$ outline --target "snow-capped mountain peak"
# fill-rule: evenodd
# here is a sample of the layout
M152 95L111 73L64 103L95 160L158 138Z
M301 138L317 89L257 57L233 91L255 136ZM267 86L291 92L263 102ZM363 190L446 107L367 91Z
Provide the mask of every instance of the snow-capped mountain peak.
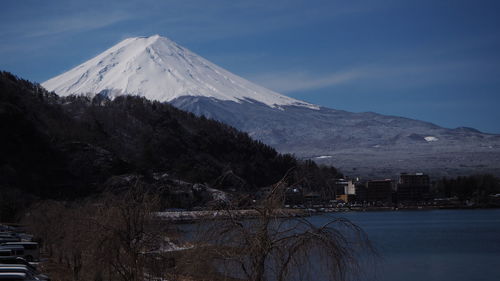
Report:
M248 81L212 63L165 37L155 35L147 37L139 37L129 38L124 40L95 57L72 69L43 83L44 88L64 96L74 94L86 95L105 94L112 98L123 94L144 96L149 99L164 102L168 102L184 96L199 96L240 103L244 101L252 102L256 101L274 107L293 105L317 109L317 106L282 95Z

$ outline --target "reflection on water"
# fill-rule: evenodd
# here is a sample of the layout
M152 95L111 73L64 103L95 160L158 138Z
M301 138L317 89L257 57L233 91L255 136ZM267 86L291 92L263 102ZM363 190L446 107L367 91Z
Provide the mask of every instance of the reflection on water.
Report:
M354 212L310 217L314 223L321 224L325 222L333 216L341 216L349 219L363 228L368 234L380 254L379 262L366 271L362 280L398 281L402 280L409 281L473 281L500 281L500 210L495 210L445 210L423 211L369 212Z

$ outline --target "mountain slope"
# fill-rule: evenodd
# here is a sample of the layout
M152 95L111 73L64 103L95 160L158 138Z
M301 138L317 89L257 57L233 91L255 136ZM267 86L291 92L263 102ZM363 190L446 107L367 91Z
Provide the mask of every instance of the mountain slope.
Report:
M500 175L500 136L482 133L469 128L448 129L426 122L399 117L382 115L374 113L353 113L316 106L281 95L249 82L211 63L168 39L159 36L128 38L79 66L44 83L44 87L64 96L72 94L95 95L99 93L112 97L126 94L143 96L149 99L168 102L179 108L223 122L246 132L254 138L274 147L280 152L293 153L302 158L335 165L348 174L375 177L389 177L401 172L423 171L438 176L454 176L479 172L488 172Z
M149 101L144 98L127 96L118 97L112 101L99 95L91 99L87 97L59 97L48 92L40 86L18 78L6 72L0 72L0 129L4 132L0 141L0 188L15 187L43 197L69 197L93 193L115 177L125 174L141 175L153 181L158 175L168 174L172 179L209 184L216 188L245 191L254 191L258 188L279 181L290 168L295 167L297 172L304 170L310 175L319 172L331 179L337 176L336 169L313 166L308 163L303 164L289 155L278 154L274 149L260 142L252 140L247 134L216 121L198 117L190 113L182 111L168 104ZM169 186L161 185L164 190Z
M374 178L383 177L392 177L401 172L425 172L435 176L455 176L478 173L487 173L500 174L500 136L482 133L476 130L468 128L446 129L434 124L406 118L370 113L354 113L326 108L311 110L303 107L287 106L277 111L262 104L254 103L245 103L239 104L227 101L196 97L181 97L171 102L177 107L227 123L249 133L249 135L266 143L285 153L293 153L298 157L304 159L313 159L319 163L335 165L341 169L344 174Z
M46 81L42 85L50 91L54 91L60 95L65 96L72 94L106 94L112 98L124 94L143 96L151 100L166 102L182 96L200 96L238 102L256 100L273 107L284 105L297 105L315 108L313 105L284 96L250 82L219 67L164 37L156 35L148 37L139 37L126 39L92 59L78 66L63 74Z

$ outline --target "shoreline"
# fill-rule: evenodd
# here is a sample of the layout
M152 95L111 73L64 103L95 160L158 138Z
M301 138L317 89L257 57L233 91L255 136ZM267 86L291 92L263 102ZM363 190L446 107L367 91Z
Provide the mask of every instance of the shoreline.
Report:
M409 206L407 207L360 207L338 208L284 208L276 210L276 217L280 218L301 217L305 217L322 214L349 212L374 212L379 211L383 212L398 211L416 211L439 210L466 210L489 209L498 209L498 206L489 207L469 206ZM161 221L168 221L176 223L190 223L202 220L217 220L233 218L242 219L240 218L249 219L257 218L259 215L257 210L253 209L238 210L215 210L193 211L174 211L158 212L154 215Z
M239 219L242 218L249 219L253 218L257 218L259 215L258 211L254 209L245 209L239 210L236 209L232 210L215 210L193 211L180 211L160 212L156 212L155 215L159 220L164 221L171 221L177 223L187 223L192 221L205 220L214 220L235 218ZM309 216L309 215L306 209L284 209L276 209L275 212L276 217L300 217Z

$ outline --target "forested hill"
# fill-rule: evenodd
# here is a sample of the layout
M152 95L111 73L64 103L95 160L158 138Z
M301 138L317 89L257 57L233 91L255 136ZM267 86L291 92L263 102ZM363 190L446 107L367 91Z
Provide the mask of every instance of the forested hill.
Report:
M47 91L41 86L19 78L7 72L0 72L0 129L2 133L0 144L0 188L13 188L42 197L66 198L89 194L98 190L103 183L113 176L127 174L139 174L147 178L159 173L167 174L184 181L204 183L211 185L218 184L218 188L239 189L251 191L278 181L290 168L295 167L311 182L320 178L331 178L339 175L334 168L318 167L312 162L301 163L292 156L279 154L272 148L227 125L179 110L168 104L150 101L139 97L125 96L110 100L102 96L92 98L82 97L60 97ZM221 175L231 175L233 180L228 183L221 183Z

